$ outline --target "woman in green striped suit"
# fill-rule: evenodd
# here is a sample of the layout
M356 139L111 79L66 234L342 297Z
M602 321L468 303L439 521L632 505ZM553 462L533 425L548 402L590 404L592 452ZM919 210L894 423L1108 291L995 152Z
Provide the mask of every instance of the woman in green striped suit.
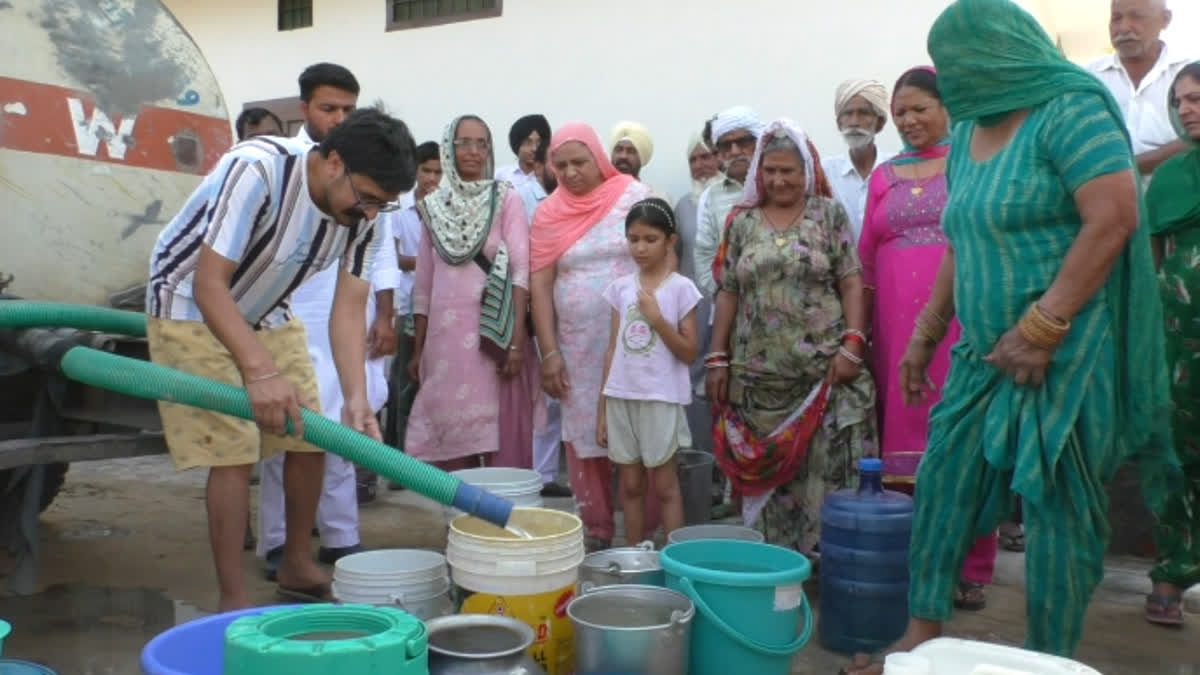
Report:
M1023 500L1027 542L1027 649L1070 656L1081 637L1086 607L1104 572L1103 559L1110 538L1105 483L1127 458L1142 464L1145 494L1156 507L1162 503L1168 478L1179 473L1166 424L1169 408L1161 312L1146 226L1139 227L1139 187L1129 140L1117 105L1101 83L1064 58L1034 18L1008 0L956 0L934 24L927 43L954 126L947 168L949 195L942 224L950 242L931 298L919 320L901 365L901 382L910 401L927 394L925 369L952 315L962 324L941 402L932 410L928 446L917 477L910 563L909 630L896 649L906 650L937 635L948 618L963 559L975 536L994 531L1018 495Z

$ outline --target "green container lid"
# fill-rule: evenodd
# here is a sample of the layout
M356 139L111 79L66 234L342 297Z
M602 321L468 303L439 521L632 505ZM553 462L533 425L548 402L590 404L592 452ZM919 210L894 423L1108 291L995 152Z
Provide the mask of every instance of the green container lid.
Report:
M313 605L238 618L226 629L224 675L386 675L427 675L427 632L423 622L398 609L365 605Z

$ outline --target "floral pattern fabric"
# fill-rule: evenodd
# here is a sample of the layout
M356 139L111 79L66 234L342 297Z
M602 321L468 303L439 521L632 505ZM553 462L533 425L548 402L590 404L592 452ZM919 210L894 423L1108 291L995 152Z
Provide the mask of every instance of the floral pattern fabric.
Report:
M841 279L861 271L846 212L834 199L812 196L804 217L784 231L771 229L758 208L738 213L729 228L720 289L739 297L731 342L729 401L753 433L767 436L800 405L827 373L840 344L845 322L838 287ZM771 543L808 552L819 540L819 509L827 493L846 487L857 472L857 460L865 454L876 455L875 387L865 368L857 381L832 389L821 428L812 438L807 457L792 480L776 489L755 523Z

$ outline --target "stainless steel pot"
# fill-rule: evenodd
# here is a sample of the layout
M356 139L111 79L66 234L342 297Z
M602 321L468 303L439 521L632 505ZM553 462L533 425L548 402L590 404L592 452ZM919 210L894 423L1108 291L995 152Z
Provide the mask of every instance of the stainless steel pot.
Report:
M575 641L576 675L594 675L612 673L637 673L641 675L685 675L688 671L691 624L696 612L692 601L683 594L664 588L640 585L618 585L590 589L580 594L568 605L567 612L573 626Z
M544 669L527 652L535 638L533 630L521 621L502 616L465 614L436 618L426 622L428 633L429 675L546 675Z
M659 554L655 551L653 542L647 541L635 547L608 549L587 555L579 569L579 590L584 591L596 587L622 584L645 585L666 587L665 576L659 560Z

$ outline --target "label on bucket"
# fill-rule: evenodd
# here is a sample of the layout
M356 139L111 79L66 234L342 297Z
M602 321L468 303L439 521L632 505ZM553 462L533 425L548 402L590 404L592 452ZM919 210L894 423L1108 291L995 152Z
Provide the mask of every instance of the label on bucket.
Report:
M461 607L461 614L491 614L510 617L519 620L533 628L535 635L535 641L528 654L541 665L548 675L573 675L575 668L573 641L573 627L565 611L574 594L574 586L547 593L532 595L506 596L478 593L467 596Z
M774 611L780 612L793 610L801 606L804 596L803 585L776 586L774 598Z

